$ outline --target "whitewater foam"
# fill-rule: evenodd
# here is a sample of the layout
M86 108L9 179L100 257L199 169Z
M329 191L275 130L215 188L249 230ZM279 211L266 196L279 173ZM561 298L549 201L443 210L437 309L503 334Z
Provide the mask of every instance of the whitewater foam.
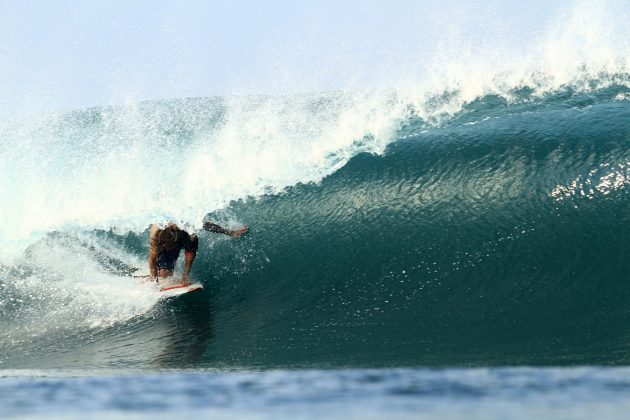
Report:
M29 341L34 337L60 330L69 332L78 330L111 326L149 312L158 301L160 296L158 292L134 279L116 274L103 258L114 258L118 255L126 260L129 268L141 263L133 257L112 248L112 244L104 245L104 241L93 238L88 242L76 237L60 236L56 235L39 241L28 248L17 266L11 269L3 268L1 278L3 293L0 302L0 310L3 314L3 342Z

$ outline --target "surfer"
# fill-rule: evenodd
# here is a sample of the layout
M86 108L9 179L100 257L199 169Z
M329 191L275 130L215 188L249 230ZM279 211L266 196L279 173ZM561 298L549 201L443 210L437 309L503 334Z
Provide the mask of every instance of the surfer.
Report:
M184 272L181 279L182 283L187 283L192 266L198 247L198 238L196 234L191 234L179 228L176 224L171 223L162 228L155 223L151 228L149 238L149 264L150 278L155 279L169 277L173 275L174 268L180 252L183 249L185 253L185 265ZM248 226L237 230L230 230L209 222L205 222L202 229L212 232L224 234L232 237L237 238L248 231Z

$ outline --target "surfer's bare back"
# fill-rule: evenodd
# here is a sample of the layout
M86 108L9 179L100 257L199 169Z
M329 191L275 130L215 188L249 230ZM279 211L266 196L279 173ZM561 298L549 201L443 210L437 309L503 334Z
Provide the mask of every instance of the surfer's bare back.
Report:
M198 247L198 238L196 234L190 234L180 228L175 224L172 223L161 229L156 223L151 228L149 239L149 265L150 277L154 279L169 277L173 275L175 264L182 249L185 251L185 267L182 276L182 283L187 283L189 275ZM237 230L230 230L209 222L205 222L203 226L204 230L227 235L236 238L247 232L249 228L245 227Z

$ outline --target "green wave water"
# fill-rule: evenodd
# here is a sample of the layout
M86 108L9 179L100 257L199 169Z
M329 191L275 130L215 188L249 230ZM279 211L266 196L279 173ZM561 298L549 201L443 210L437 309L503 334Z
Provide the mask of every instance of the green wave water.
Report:
M585 91L568 87L539 96L527 89L515 90L511 99L498 95L481 96L438 125L414 111L404 114L382 154L370 134L359 141L331 146L316 166L293 161L308 150L284 142L285 155L253 155L250 162L272 168L239 166L246 179L249 169L268 174L243 187L249 198L221 196L205 217L226 225L249 224L252 232L238 241L201 232L201 246L192 275L206 286L204 292L169 301L159 301L130 278L114 274L145 265L150 210L135 208L139 229L127 229L128 223L106 225L96 206L53 229L37 231L17 258L2 265L0 360L5 368L147 367L186 368L350 367L488 365L627 364L630 317L630 215L630 109L628 76L620 74L614 82ZM206 102L192 100L184 105L161 105L164 127L143 127L144 133L159 133L157 154L183 150L182 145L200 150L200 133L224 128L230 124ZM108 110L77 113L72 126L96 139L113 135L104 118L120 123ZM200 125L177 114L193 107L217 117ZM316 114L326 121L332 111L330 99L320 99ZM135 182L151 191L139 171L135 179L133 171L121 187L123 191ZM76 180L56 178L52 184L66 185L82 201ZM197 176L203 163L194 155L184 155ZM214 143L216 156L231 156L226 144ZM165 169L175 181L189 178L177 168ZM327 137L336 129L311 129L308 135ZM80 153L70 162L98 162ZM80 222L91 212L95 214L91 223ZM102 191L116 199L115 188ZM114 166L120 171L131 171L130 166ZM116 162L110 148L104 156ZM156 176L163 186L168 177ZM60 129L67 140L68 128Z

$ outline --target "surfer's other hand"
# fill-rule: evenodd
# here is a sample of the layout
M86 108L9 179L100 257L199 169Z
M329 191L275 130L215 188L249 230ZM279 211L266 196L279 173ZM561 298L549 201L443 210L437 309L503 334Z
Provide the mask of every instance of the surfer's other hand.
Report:
M238 238L245 233L248 232L249 228L246 226L243 227L243 228L236 230L231 231L230 234L231 237Z

